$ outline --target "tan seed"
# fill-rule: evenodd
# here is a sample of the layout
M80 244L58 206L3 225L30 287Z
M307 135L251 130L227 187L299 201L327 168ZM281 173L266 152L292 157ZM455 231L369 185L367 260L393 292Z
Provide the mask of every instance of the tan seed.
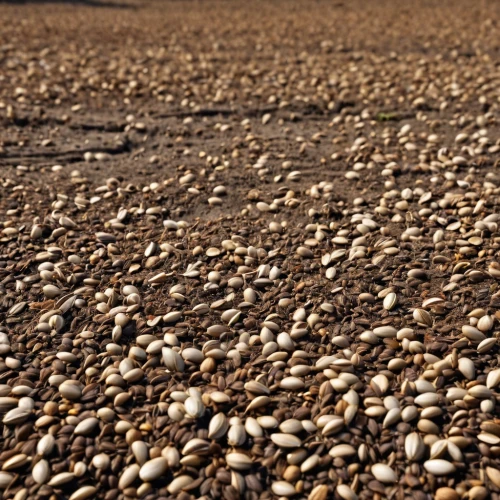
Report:
M139 475L141 479L146 482L150 482L155 480L159 478L165 474L167 470L168 466L167 461L164 457L159 457L151 459L147 462L140 468Z

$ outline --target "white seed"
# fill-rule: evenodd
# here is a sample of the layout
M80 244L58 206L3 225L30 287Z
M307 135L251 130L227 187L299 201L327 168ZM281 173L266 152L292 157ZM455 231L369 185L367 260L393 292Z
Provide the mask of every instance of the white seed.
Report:
M84 500L93 496L94 496L97 491L97 488L93 486L83 486L77 490L70 496L69 500Z
M288 448L292 448L299 447L302 442L299 438L294 435L290 434L284 434L277 433L270 436L272 440L276 445L281 447Z
M223 437L226 433L228 429L229 425L226 417L223 413L219 413L214 415L210 421L208 431L208 437L211 439L219 439Z
M344 500L356 500L359 498L358 497L350 487L345 484L339 484L336 489L337 492L340 497Z
M44 458L38 462L34 465L32 472L33 480L38 484L45 484L49 477L50 473L50 467L48 462Z
M37 454L41 455L42 456L47 456L51 454L54 448L55 444L55 439L53 435L51 434L45 434L39 441L37 445Z
M353 446L346 444L335 445L329 452L329 455L335 458L339 457L343 457L352 456L356 454L356 450Z
M229 467L236 470L241 471L247 470L251 468L253 463L252 459L248 456L242 453L231 453L225 456L225 460Z
M432 474L437 476L453 474L455 472L456 468L452 463L442 459L432 459L424 462L424 467L426 471Z
M148 461L140 468L139 475L142 481L149 482L153 481L159 478L165 474L167 470L168 466L167 461L164 457L158 457Z
M124 469L119 479L118 483L118 487L120 490L124 490L134 482L137 478L139 476L140 466L139 464L132 464Z
M293 485L285 481L276 481L271 484L271 489L274 494L278 496L282 496L286 497L293 496L297 493Z
M414 431L406 436L405 441L405 452L408 460L413 461L419 461L423 457L425 450L424 442L419 434Z
M375 478L379 481L383 483L396 483L398 479L396 474L388 465L380 463L376 463L371 467L371 471Z

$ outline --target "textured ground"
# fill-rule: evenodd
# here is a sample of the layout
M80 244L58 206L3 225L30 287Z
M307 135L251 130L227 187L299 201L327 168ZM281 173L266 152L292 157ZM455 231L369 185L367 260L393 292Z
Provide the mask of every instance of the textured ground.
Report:
M499 206L500 2L491 1L156 1L96 2L0 2L0 415L0 488L5 499L163 498L251 500L286 497L314 500L500 498L500 443L498 347Z

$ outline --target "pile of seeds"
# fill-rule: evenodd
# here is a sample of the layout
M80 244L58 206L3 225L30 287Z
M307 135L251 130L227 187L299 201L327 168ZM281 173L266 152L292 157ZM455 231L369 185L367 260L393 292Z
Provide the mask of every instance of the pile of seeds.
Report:
M0 59L6 70L0 86L0 119L6 131L0 146L0 488L3 499L196 499L419 500L500 499L500 204L499 73L492 56L498 35L495 6L482 1L477 17L468 17L469 2L427 2L415 12L384 2L355 2L346 6L298 1L260 5L168 2L172 16L164 20L165 4L124 4L119 8L1 6ZM82 43L70 42L76 29ZM22 12L26 24L13 22Z

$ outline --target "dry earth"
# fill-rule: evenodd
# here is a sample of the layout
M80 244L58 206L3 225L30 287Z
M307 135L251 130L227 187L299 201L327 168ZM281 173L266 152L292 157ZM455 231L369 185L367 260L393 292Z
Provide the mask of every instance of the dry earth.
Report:
M500 423L499 308L500 96L499 41L500 2L486 1L149 1L84 2L0 2L0 486L4 499L269 499L290 497L311 500L402 499L500 499Z

